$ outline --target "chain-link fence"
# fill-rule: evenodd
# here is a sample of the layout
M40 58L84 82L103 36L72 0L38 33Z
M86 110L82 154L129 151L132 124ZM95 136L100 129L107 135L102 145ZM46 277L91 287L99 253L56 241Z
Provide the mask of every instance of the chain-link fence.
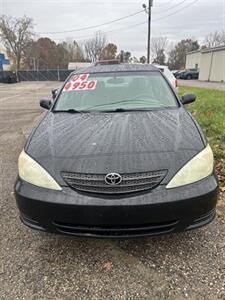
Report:
M65 81L65 80L69 75L72 71L67 69L53 69L49 70L25 70L17 71L17 77L19 81ZM16 76L16 72L6 71L0 71L0 82L7 82L10 76L11 77Z

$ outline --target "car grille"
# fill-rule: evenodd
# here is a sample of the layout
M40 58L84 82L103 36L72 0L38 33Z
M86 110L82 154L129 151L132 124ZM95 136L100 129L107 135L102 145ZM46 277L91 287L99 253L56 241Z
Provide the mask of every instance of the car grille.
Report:
M72 224L64 223L56 221L53 222L53 226L55 227L58 232L65 234L80 236L84 235L88 236L99 237L111 237L109 238L117 237L142 236L149 235L164 234L172 232L175 228L179 221L180 220L172 220L166 222L146 224L142 225L124 225L112 226L108 225L96 226Z
M122 182L117 185L110 185L105 182L105 175L101 174L90 174L80 173L62 172L62 176L66 183L71 187L76 190L84 192L96 193L107 194L119 194L137 192L154 189L163 180L166 175L167 171L165 169L160 171L145 172L139 173L135 173L121 174L122 178Z

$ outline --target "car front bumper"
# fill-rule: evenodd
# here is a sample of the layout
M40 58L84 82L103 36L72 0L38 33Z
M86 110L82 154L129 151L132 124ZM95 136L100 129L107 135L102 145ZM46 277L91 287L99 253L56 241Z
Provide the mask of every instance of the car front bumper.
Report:
M39 188L23 181L18 178L15 187L15 192L17 204L20 211L20 216L23 223L32 228L50 232L80 236L105 237L111 238L118 237L130 237L154 235L176 232L197 228L207 224L212 221L215 215L215 210L218 192L218 183L216 177L213 175L194 184L168 190L164 186L160 186L150 192L122 197L103 195L95 195L79 193L66 186L61 192Z

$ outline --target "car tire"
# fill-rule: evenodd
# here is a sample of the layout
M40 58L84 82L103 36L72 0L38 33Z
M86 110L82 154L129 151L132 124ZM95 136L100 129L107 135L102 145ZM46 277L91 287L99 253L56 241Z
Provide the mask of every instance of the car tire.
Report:
M191 80L192 78L192 76L191 75L187 75L187 80Z

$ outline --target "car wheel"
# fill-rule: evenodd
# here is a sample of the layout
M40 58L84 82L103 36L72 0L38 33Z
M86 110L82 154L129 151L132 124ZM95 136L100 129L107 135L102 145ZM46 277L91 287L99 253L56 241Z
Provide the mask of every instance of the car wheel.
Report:
M188 80L191 80L192 78L191 74L190 76L189 74L187 77Z

